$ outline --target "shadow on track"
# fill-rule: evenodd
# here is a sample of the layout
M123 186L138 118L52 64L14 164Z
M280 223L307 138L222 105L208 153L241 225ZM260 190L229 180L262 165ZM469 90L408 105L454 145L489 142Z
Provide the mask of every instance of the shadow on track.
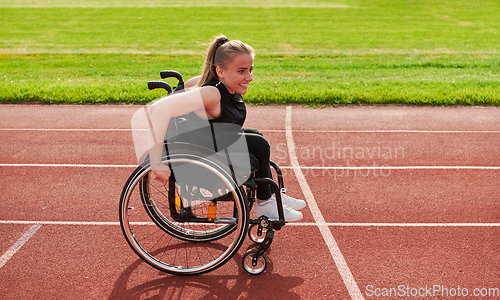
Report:
M140 259L138 259L124 270L115 284L112 292L108 300L120 299L230 299L248 298L251 299L272 299L277 297L290 300L295 299L300 299L299 295L291 291L294 288L303 284L304 280L299 277L287 277L273 273L273 263L271 259L265 272L257 276L250 275L244 271L241 262L242 256L238 253L231 259L236 261L239 269L238 275L232 276L221 276L208 274L192 276L174 276L163 272L159 272L160 277L135 286L129 282L133 281L134 271L143 266L150 267ZM247 248L256 248L252 246Z

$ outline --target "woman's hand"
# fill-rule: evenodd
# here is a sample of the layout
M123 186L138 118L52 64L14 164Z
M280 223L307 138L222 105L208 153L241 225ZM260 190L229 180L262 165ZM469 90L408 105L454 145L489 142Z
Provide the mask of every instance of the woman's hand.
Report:
M170 168L160 163L159 165L152 166L152 173L153 177L152 178L152 182L154 182L157 187L162 187L166 185L167 184L171 174Z

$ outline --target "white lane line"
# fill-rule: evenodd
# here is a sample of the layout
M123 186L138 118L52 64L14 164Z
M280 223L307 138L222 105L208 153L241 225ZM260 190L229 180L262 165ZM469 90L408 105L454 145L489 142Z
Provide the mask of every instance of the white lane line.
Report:
M463 131L455 130L293 130L294 133L417 133L444 134L448 134L455 133L453 134L474 133L492 133L496 134L500 133L500 131L494 130L461 130ZM286 130L259 130L265 132L286 132Z
M327 226L332 227L500 227L500 223L326 223ZM287 223L286 227L287 226L313 226L318 225L315 223L309 223L305 222L301 223L297 222Z
M315 170L381 170L379 169L388 170L425 170L430 169L449 170L470 169L474 170L478 169L479 170L500 170L500 167L496 166L375 166L345 167L341 166L329 167L319 167L311 166L313 167L304 166L300 166L300 169L304 169L306 170L310 169ZM294 169L290 166L279 167L282 169Z
M428 169L449 170L471 169L472 170L500 170L500 167L496 166L374 166L346 167L340 166L330 167L326 166L320 167L298 166L298 168L305 170L424 170ZM110 165L88 164L0 164L0 167L71 167L94 168L135 168L139 165ZM281 169L294 169L294 166L280 166Z
M31 226L29 230L25 233L21 237L15 244L0 257L0 270L15 254L36 232L42 225L41 224L37 224L32 226Z
M93 129L89 128L90 129L68 128L0 128L0 131L56 131L83 132L111 132L124 131L129 132L133 130L131 129L125 129L115 128L117 129L109 128L97 128ZM147 129L134 129L134 131L147 131Z
M452 134L476 133L495 134L500 133L500 131L496 130L426 130L294 130L295 133L409 133ZM0 128L0 131L71 131L76 132L80 131L85 132L116 132L123 131L127 132L134 131L147 131L147 129L114 128L93 128L84 129L74 128ZM272 132L285 133L287 130L277 129L262 129L261 132Z
M329 223L325 222L325 225L331 227L500 227L500 223ZM36 224L41 225L65 225L88 226L120 226L119 222L71 221L35 221L13 220L0 220L0 224L32 225ZM292 226L318 226L318 224L313 222L293 222L285 224L287 227ZM149 225L147 224L155 225L151 222L132 222L131 225Z
M27 225L31 224L50 225L79 225L100 226L112 225L116 226L121 224L118 222L96 222L74 221L34 221L12 220L0 220L0 224L20 224Z
M139 166L137 165L107 165L87 164L0 164L0 167L72 167L93 168L135 168Z
M364 298L341 252L321 212L318 207L313 194L303 174L297 159L295 151L295 146L293 138L291 122L292 118L292 106L287 106L286 109L285 125L287 146L288 146L290 160L297 179L305 197L309 208L319 229L343 280L352 299L364 299Z

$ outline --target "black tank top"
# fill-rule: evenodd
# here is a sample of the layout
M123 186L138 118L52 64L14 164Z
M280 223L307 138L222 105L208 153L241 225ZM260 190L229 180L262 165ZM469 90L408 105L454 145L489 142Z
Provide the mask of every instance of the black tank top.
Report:
M215 86L219 90L221 97L221 112L220 116L215 119L208 121L211 123L225 123L236 124L242 127L246 118L246 107L244 103L241 95L237 93L231 94L229 92L223 83L217 80L216 80L205 83L203 86Z
M178 118L178 130L179 136L175 139L178 141L183 141L200 145L211 148L209 145L213 145L214 134L218 139L224 137L225 140L228 134L241 130L246 118L246 107L241 95L237 93L231 95L223 83L217 80L212 80L202 86L213 86L218 89L221 97L221 110L220 114L217 118L210 120L202 119L193 112L189 113Z

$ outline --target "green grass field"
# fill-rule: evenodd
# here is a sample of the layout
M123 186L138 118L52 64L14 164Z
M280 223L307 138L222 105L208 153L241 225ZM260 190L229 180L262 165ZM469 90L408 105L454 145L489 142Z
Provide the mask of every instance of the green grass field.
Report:
M175 69L188 78L200 74L205 49L213 36L224 33L231 39L240 39L252 45L257 51L255 62L255 79L245 98L248 103L299 103L311 105L328 105L370 103L424 104L441 105L500 105L500 4L497 0L415 1L394 0L369 1L285 0L267 1L259 0L234 2L230 0L201 1L119 0L102 1L94 0L1 0L0 8L0 102L83 103L146 103L159 97L162 93L147 91L147 80L159 80L159 70Z

